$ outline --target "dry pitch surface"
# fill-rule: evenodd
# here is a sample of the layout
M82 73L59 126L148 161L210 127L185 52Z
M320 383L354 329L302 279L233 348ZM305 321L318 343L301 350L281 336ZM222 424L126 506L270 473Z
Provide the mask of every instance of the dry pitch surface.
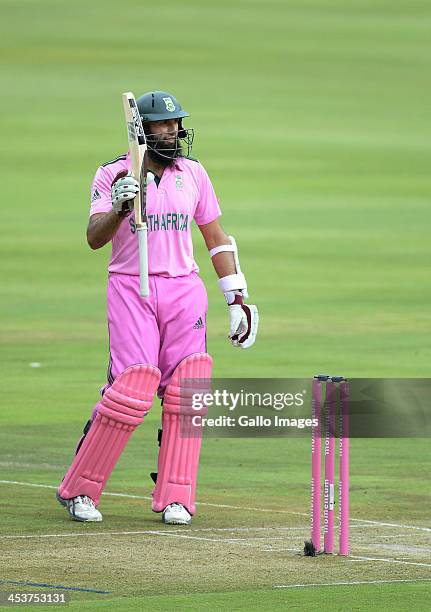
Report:
M1 576L8 576L3 588L18 588L11 583L29 577L31 582L72 587L72 600L110 600L112 596L171 595L216 592L244 592L245 601L249 590L270 590L313 589L320 585L347 586L393 586L426 584L431 578L431 528L423 526L361 519L353 516L351 520L351 555L347 558L322 555L315 558L306 558L301 555L302 544L309 532L307 512L293 512L286 507L247 507L201 503L199 516L191 527L166 527L159 522L159 517L149 512L147 498L107 495L103 505L106 517L102 524L82 524L61 520L49 488L2 481L1 486L12 507L17 499L21 500L21 519L29 525L25 533L1 535ZM41 501L46 499L45 518L51 521L51 530L42 534L33 532L31 526L34 510ZM128 515L127 521L120 517L125 511ZM92 590L104 592L96 595Z

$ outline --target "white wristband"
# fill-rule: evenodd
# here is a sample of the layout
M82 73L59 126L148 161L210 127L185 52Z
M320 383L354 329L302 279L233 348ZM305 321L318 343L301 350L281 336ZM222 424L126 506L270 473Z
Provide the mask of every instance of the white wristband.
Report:
M246 292L247 286L245 278L243 274L239 273L240 274L234 274L223 277L218 280L218 283L221 290L224 293L228 291L243 290Z

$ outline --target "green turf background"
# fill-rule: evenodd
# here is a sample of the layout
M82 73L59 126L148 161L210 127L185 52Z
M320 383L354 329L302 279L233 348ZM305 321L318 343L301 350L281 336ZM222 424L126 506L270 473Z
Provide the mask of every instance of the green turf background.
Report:
M0 286L1 478L55 484L69 460L74 439L106 376L107 350L104 297L108 248L92 253L85 242L91 180L98 165L127 149L120 94L128 89L138 94L155 87L172 91L191 115L186 125L196 130L194 153L205 165L221 200L223 227L236 237L252 301L259 306L261 318L258 341L251 351L236 351L227 344L227 312L200 235L195 233L195 254L209 292L208 339L216 377L308 377L321 370L352 376L427 377L430 372L430 154L431 150L430 93L430 4L419 0L230 0L150 3L139 1L0 0L0 103L1 159ZM209 443L202 474L201 497L232 503L254 500L307 507L309 448L300 442L291 448L282 441L223 441ZM401 443L353 442L357 487L351 494L357 510L374 516L424 520L428 446L425 440ZM139 490L143 468L132 457L143 443L151 445L159 416L157 409L112 478L112 490ZM7 531L29 528L6 502L3 524ZM154 466L154 450L144 456L144 471ZM34 528L49 531L53 526L39 517ZM257 608L252 579L244 587ZM294 593L299 603L309 602L310 593ZM410 587L396 586L396 600ZM42 368L30 369L31 362L41 362Z

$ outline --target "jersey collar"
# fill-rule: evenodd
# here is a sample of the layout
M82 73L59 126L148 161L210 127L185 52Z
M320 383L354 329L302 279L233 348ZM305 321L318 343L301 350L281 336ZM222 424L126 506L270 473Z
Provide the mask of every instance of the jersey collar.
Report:
M175 159L174 165L169 168L172 169L170 170L175 169L181 171L185 170L184 169L184 157L180 157ZM126 160L129 161L130 159L130 151L128 151L126 156Z

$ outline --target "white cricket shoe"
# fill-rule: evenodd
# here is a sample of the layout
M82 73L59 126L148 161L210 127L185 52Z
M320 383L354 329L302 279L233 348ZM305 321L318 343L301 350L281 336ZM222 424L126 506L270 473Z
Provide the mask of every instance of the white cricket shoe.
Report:
M100 522L103 518L101 513L96 508L93 500L87 496L79 496L69 499L62 499L57 491L56 497L60 504L67 508L68 513L73 520L87 522Z
M182 504L176 503L172 503L165 508L162 515L162 522L166 524L170 524L187 525L191 524L192 518L190 514L186 508Z

